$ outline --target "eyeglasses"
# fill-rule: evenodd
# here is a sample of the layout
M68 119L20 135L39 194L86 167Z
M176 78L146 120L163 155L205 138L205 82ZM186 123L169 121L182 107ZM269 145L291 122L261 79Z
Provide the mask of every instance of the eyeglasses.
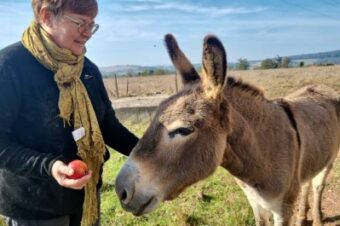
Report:
M86 22L81 22L67 15L64 15L64 17L78 26L78 31L79 33L83 33L87 31L90 31L92 35L99 29L99 24L88 23Z

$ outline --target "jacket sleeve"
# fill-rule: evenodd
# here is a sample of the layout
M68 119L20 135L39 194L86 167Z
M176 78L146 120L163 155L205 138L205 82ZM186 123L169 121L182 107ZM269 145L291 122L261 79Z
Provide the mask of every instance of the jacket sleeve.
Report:
M106 109L104 119L101 125L101 129L104 140L107 145L124 155L128 156L139 139L125 127L119 121L115 115L112 105L111 101L110 101L103 82L102 76L97 67L96 68L97 72L99 75L98 77L101 95L106 105Z
M0 117L0 170L7 170L15 174L32 177L36 177L48 179L51 179L51 166L58 157L50 154L40 153L37 151L24 146L17 141L14 129L20 110L20 93L19 82L12 68L3 64L0 67L0 110L1 108Z

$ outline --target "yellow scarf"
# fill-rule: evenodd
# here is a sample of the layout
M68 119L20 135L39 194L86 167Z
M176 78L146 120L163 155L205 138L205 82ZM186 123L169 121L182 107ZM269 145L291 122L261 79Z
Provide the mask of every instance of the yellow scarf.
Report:
M84 55L78 56L73 55L71 51L67 49L60 48L52 41L47 32L43 30L39 24L32 22L30 26L24 32L22 38L23 45L34 55L36 59L46 67L54 72L54 78L60 91L58 104L61 118L69 124L72 116L74 129L85 128L85 136L76 142L79 156L88 166L93 172L92 178L85 187L85 198L83 206L83 211L82 226L92 226L98 218L98 208L97 191L96 187L100 176L100 169L104 161L103 157L105 150L105 145L102 136L95 113L86 89L80 79L81 74L84 62Z

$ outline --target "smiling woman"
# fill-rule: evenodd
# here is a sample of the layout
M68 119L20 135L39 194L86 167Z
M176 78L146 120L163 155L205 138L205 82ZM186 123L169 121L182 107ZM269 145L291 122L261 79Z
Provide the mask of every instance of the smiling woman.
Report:
M95 24L95 18L98 12L97 0L33 0L32 3L35 19L24 32L21 41L7 47L0 51L0 109L8 109L0 114L0 214L4 216L8 225L57 225L63 226L94 225L99 223L99 189L101 185L101 174L103 164L109 157L105 144L128 156L138 139L123 126L117 119L105 89L98 67L85 57L87 42L98 29L99 25ZM72 178L76 170L66 164L76 159L80 159L85 162L90 172L79 178Z
M42 28L50 35L53 40L59 47L68 49L72 51L72 53L78 56L84 53L85 44L98 29L99 25L95 24L94 21L98 11L98 7L95 0L89 1L85 1L80 3L73 1L57 1L53 4L48 4L46 7L46 2L39 0L34 0L33 5L36 21L41 24Z

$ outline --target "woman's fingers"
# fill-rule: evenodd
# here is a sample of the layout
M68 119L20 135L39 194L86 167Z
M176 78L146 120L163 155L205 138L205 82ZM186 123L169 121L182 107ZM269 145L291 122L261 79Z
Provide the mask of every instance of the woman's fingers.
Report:
M78 179L70 179L66 177L69 176L73 175L74 171L74 170L66 165L66 164L59 160L58 160L53 164L52 169L52 175L59 185L69 188L80 190L81 189L86 185L91 178L92 174L92 171L90 171L85 175L82 177Z
M61 181L61 185L65 187L66 187L79 190L83 188L88 182L91 179L92 175L92 171L89 171L88 174L87 174L82 177L78 179L69 179L66 177Z

